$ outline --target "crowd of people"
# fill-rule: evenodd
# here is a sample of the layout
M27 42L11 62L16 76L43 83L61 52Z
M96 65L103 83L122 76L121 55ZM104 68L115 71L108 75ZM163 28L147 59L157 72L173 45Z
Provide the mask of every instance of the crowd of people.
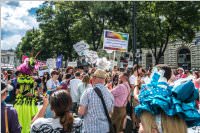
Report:
M187 81L191 81L194 85L197 91L200 89L200 71L191 71L180 68L172 70L168 65L157 65L156 70L152 68L145 69L138 65L135 65L131 68L119 68L116 66L109 70L104 70L93 67L76 68L70 67L61 70L57 69L52 70L50 73L46 72L40 77L36 71L29 75L33 81L27 76L25 82L20 82L24 74L21 70L13 71L7 71L3 70L1 76L1 132L4 133L10 132L11 133L29 133L27 132L36 133L64 132L69 133L107 133L112 131L116 133L129 133L133 132L148 133L178 133L176 132L186 133L188 127L195 126L200 126L200 115L196 114L193 118L182 118L185 117L190 117L190 115L179 115L180 112L172 113L173 112L162 108L165 104L162 100L158 100L153 96L161 95L157 93L164 88L167 89L176 85L180 80L182 85ZM194 113L198 113L199 103L199 98L191 94L194 98L195 106L191 109ZM33 88L30 93L24 93L27 89L21 90L25 84ZM25 108L24 103L28 102L32 102L34 104L30 104L31 108ZM32 111L29 114L19 113L21 110ZM192 125L188 125L188 123L195 123L194 117L198 122ZM149 88L153 88L154 91L148 93ZM154 104L149 105L154 97ZM30 122L26 121L29 116L30 118ZM169 93L163 91L162 96L166 93ZM170 94L169 99L174 97ZM26 97L20 99L24 94ZM163 105L159 110L157 107ZM160 117L156 115L159 111ZM192 103L190 100L185 103ZM186 102L181 100L181 104ZM28 99L32 96L32 100ZM160 102L163 104L156 104ZM158 75L155 74L157 71Z

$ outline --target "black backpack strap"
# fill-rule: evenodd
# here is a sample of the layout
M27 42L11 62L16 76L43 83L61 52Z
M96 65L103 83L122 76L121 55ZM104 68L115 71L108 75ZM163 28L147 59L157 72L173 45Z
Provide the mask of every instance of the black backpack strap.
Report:
M100 88L99 90L96 86L94 89L94 90L101 100L101 101L103 105L104 111L108 120L109 124L112 124L111 119L109 115L108 111L106 107L105 100L104 102L103 96L100 90Z

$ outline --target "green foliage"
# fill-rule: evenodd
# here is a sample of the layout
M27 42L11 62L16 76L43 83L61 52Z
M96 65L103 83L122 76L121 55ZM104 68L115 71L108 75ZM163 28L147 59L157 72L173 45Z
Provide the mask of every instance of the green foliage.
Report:
M42 6L37 11L37 20L39 23L39 29L28 30L26 34L22 39L17 48L17 53L19 57L23 54L30 53L33 48L35 52L42 50L39 59L45 60L48 58L55 57L60 54L63 54L65 59L77 58L77 54L74 52L73 45L77 42L84 40L89 44L91 49L97 51L102 48L103 40L103 30L106 29L122 32L129 33L129 52L132 48L132 10L133 2L129 1L124 2L104 1L99 2L83 1L53 1L49 2L44 2ZM168 2L149 2L144 1L140 2L135 2L137 10L136 18L137 22L136 24L137 28L137 41L144 47L151 49L158 64L160 58L165 51L169 41L182 40L186 42L191 42L195 36L195 32L199 30L200 13L200 2L178 2L174 1Z

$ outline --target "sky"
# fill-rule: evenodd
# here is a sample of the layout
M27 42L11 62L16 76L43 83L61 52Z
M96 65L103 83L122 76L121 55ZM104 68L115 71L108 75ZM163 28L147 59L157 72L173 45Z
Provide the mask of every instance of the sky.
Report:
M9 0L9 1L0 3L1 5L1 49L5 50L10 49L14 49L16 48L18 43L20 42L22 37L25 35L26 31L32 29L34 26L34 28L38 28L38 23L36 20L36 10L41 6L44 1L24 1L12 0L14 1Z

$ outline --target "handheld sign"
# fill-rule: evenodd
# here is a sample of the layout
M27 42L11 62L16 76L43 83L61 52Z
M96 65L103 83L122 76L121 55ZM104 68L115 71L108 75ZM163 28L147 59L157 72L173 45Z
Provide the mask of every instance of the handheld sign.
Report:
M56 59L50 58L48 60L47 58L46 64L49 69L53 69L56 68Z
M86 61L93 64L96 63L96 62L98 58L97 52L93 51L91 51L91 50L87 52L86 55Z
M44 75L45 71L46 72L50 73L49 70L47 66L40 66L39 69L38 73L40 77Z
M130 34L125 33L117 32L106 30L104 30L104 42L103 49L108 50L118 51L123 52L127 52L128 45L129 35Z
M84 55L84 51L89 49L89 45L83 41L81 41L73 45L73 47L79 56L83 56Z
M68 62L68 66L75 67L77 67L77 62L76 61L74 62Z

